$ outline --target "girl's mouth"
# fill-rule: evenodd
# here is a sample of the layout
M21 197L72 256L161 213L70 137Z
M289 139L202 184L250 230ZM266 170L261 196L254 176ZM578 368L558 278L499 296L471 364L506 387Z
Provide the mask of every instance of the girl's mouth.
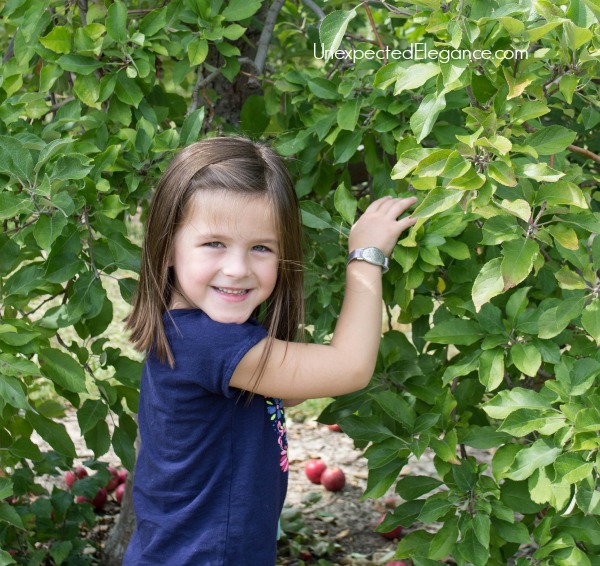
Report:
M247 289L232 289L217 287L213 287L220 293L228 295L241 296L247 295L246 294L250 291Z

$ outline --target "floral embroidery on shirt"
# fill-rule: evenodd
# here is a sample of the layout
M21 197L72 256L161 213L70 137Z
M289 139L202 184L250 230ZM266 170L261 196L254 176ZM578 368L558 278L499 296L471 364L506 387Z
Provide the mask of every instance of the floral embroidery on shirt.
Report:
M289 467L287 452L288 446L286 433L287 429L285 419L282 400L277 398L265 398L267 406L267 411L278 435L278 442L280 449L280 467L282 472L287 472Z

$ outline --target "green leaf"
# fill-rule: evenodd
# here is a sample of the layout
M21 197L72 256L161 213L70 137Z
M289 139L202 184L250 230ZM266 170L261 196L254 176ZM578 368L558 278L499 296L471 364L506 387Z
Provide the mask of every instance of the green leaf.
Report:
M127 9L126 4L118 0L115 0L115 2L109 6L106 21L106 29L109 37L118 43L124 44L127 40Z
M541 185L535 203L540 204L544 202L549 206L556 205L572 205L581 208L587 209L588 205L582 190L574 183L562 180L555 183Z
M102 63L93 58L77 54L64 54L57 61L58 64L63 70L83 75L88 75L102 67Z
M77 458L76 450L72 440L69 435L65 427L62 423L58 423L41 415L36 414L32 412L27 412L26 418L41 437L56 451L70 458Z
M539 439L529 446L520 451L505 476L514 481L521 481L528 478L538 469L544 467L553 463L562 452L561 448L556 448L549 439Z
M474 281L472 292L472 298L476 311L479 312L482 306L490 301L490 299L504 292L504 285L501 270L502 262L502 258L495 258L484 265Z
M10 376L0 375L0 407L7 403L13 407L24 410L31 410L31 407L21 384L20 380Z
M565 175L565 173L556 170L543 163L531 163L524 166L518 170L519 174L537 181L555 182Z
M488 564L489 550L480 543L475 534L474 530L470 529L457 545L459 554L465 559L476 566L485 566Z
M498 419L503 419L509 416L513 412L519 409L525 408L532 409L551 409L551 406L547 399L543 397L540 393L527 389L516 387L509 391L502 391L488 402L483 405L483 409L491 418Z
M17 512L15 508L8 503L1 500L0 505L0 521L7 523L21 530L25 530L25 527L20 516Z
M131 105L137 108L145 96L135 80L127 77L125 73L119 72L117 76L117 82L115 86L115 94L120 101L126 104Z
M56 53L65 54L71 52L71 47L72 33L70 29L63 26L55 26L50 33L43 37L39 38L40 43L45 47Z
M594 469L594 462L588 462L581 454L566 453L559 456L554 463L554 469L556 473L555 483L565 483L570 484L577 483L585 479L590 477Z
M356 98L346 102L338 109L337 116L337 121L340 128L344 130L354 131L356 127L362 102L361 98Z
M391 179L404 179L411 171L415 169L420 162L428 156L437 151L437 150L426 148L415 148L401 153L396 164L393 168L391 175Z
M328 61L332 57L334 52L338 49L342 41L349 23L357 14L355 9L347 11L345 10L336 10L327 15L322 21L319 30L320 39L325 60Z
M335 229L331 222L331 218L328 212L316 202L312 201L308 201L301 201L300 205L303 225L311 228L320 229Z
M444 211L448 210L457 204L464 197L464 193L457 190L448 190L438 187L429 192L429 193L412 214L413 217L418 218L427 218Z
M571 50L575 51L592 39L593 33L588 29L576 25L570 21L566 21L563 25L563 36L566 44Z
M564 75L560 78L559 89L568 104L572 103L574 93L577 88L579 81L578 77L575 75L566 74L568 75Z
M486 387L486 391L493 391L499 387L503 381L504 377L504 351L500 348L489 350L487 350L481 353L479 360L479 381Z
M87 391L85 383L85 377L83 369L79 363L75 361L72 357L62 352L52 348L47 348L40 351L39 357L41 370L43 375L49 378L58 385L70 391L78 393Z
M41 215L35 225L33 232L35 240L43 250L50 251L53 243L61 234L64 227L68 224L68 219L58 213L53 215Z
M600 299L596 298L588 305L584 308L581 320L582 326L586 331L594 340L599 347L600 345Z
M581 486L577 489L576 500L578 507L585 513L589 514L600 515L600 491L593 489L589 489L583 486Z
M579 250L579 242L577 234L574 229L563 224L553 224L547 227L547 231L551 234L554 239L564 247L571 250Z
M432 63L424 63L420 64L416 64L405 67L396 67L396 79L394 91L394 96L397 96L406 90L413 90L422 86L431 78L439 74L441 70L438 64Z
M510 166L502 161L493 161L488 165L487 174L494 180L505 186L513 187L517 185L517 181L514 169Z
M366 489L362 496L363 499L368 498L374 499L383 496L388 490L397 478L406 461L397 458L381 467L374 469L369 469Z
M336 85L330 80L318 77L307 81L307 85L310 91L319 98L327 100L336 100L340 98Z
M413 556L428 556L429 552L429 548L434 535L423 530L418 530L410 533L401 539L395 551L395 558L400 559L405 558L409 558Z
M201 107L188 115L185 119L182 126L180 134L180 141L183 146L186 146L196 141L197 141L204 119L205 113L205 108Z
M418 109L410 118L410 127L419 143L431 132L441 111L446 107L445 96L431 93L424 97Z
M528 344L517 343L512 346L510 350L511 359L519 371L530 377L536 376L542 362L541 354L535 346Z
M260 8L262 3L261 0L230 0L221 14L226 21L238 21L247 19L256 13Z
M567 147L573 143L577 135L576 132L559 125L552 125L547 127L539 129L535 132L531 134L525 139L524 144L533 147L539 155L552 155L564 151Z
M135 452L134 443L129 434L119 427L118 427L113 430L112 445L115 453L119 458L126 469L131 471L134 469L135 461Z
M439 480L426 476L411 476L413 475L402 478L397 482L395 490L404 500L409 501L416 499L425 494L441 486L442 484Z
M346 187L345 183L341 183L337 188L334 195L334 205L336 209L347 223L351 225L354 223L357 207L357 200Z
M538 336L542 339L549 339L553 338L562 332L572 320L579 316L582 312L585 304L585 299L572 297L574 298L565 299L561 304L556 307L551 308L542 313L538 321L539 331Z
M448 319L436 325L427 332L424 338L430 342L442 344L470 345L482 339L484 335L483 331L479 325L474 321L462 319Z
M203 63L206 58L208 54L209 48L207 39L200 39L196 38L188 44L187 51L188 56L191 66L197 66Z
M4 499L10 496L14 493L12 481L8 478L4 477L0 477L0 500Z
M104 421L98 421L95 426L84 434L86 444L94 453L94 457L98 459L109 451L111 444L110 432L107 423Z
M419 521L426 523L432 523L443 517L452 509L455 508L454 504L450 501L449 501L446 493L439 493L428 498L425 503L418 518Z
M79 99L88 106L96 108L100 108L99 102L100 90L100 84L95 75L92 74L88 75L78 75L75 80L73 90Z
M565 417L558 413L545 410L535 409L517 409L506 418L498 430L502 431L517 437L523 437L535 431L548 435L552 434L564 426L565 426Z
M99 400L87 399L79 409L77 412L77 417L81 432L84 434L96 426L99 421L103 421L108 414L108 408L106 404Z
M29 178L33 171L33 159L31 153L23 145L19 140L9 136L0 135L0 171L24 180ZM0 211L5 211L7 207L3 202ZM3 194L1 196L5 198L13 195ZM21 202L21 197L14 197ZM3 216L7 218L11 216Z
M432 559L443 559L452 554L452 551L458 539L459 534L458 523L458 517L454 517L445 521L440 529L433 538L429 551L429 557Z
M147 37L151 37L164 29L167 23L167 6L159 9L155 9L148 13L141 21L139 25L139 30Z
M363 133L362 129L358 129L353 132L344 131L340 133L334 145L334 153L335 163L345 163L351 159L355 154L362 141Z

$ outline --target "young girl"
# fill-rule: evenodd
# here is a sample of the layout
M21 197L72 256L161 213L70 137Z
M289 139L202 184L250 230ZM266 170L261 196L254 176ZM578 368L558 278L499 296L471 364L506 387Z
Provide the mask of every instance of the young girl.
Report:
M288 471L284 400L336 396L366 387L375 365L381 331L381 275L400 234L415 222L410 218L397 219L416 200L385 197L372 203L350 231L345 298L330 345L316 345L294 342L303 319L301 219L293 184L281 159L267 147L242 138L222 137L196 142L174 157L158 184L148 215L139 285L128 325L137 348L148 353L141 381L139 409L140 448L135 473L133 495L137 526L124 559L123 565L268 566L275 564L278 518L285 499Z

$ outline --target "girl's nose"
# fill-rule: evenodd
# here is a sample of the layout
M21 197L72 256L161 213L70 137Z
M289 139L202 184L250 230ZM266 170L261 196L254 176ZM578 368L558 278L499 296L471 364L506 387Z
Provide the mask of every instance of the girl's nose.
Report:
M225 259L222 268L223 273L228 276L240 278L248 275L250 271L249 260L245 254L241 253L230 253Z

